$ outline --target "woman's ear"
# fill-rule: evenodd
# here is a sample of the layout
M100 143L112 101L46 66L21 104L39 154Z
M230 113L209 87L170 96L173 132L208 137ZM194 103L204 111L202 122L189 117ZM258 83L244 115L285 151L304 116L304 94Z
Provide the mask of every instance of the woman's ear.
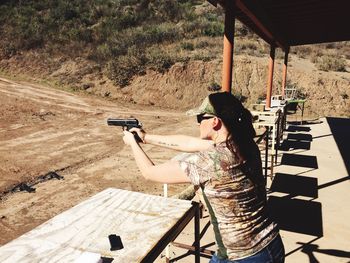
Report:
M221 119L217 118L219 117L215 117L213 118L212 127L215 131L220 130L221 126L222 128L222 123Z

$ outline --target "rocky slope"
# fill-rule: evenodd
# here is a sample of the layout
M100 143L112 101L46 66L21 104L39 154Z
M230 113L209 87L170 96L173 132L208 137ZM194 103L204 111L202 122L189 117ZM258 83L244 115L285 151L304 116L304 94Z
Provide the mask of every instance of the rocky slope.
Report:
M102 69L88 61L82 59L68 60L59 58L43 61L39 55L34 53L27 54L0 61L0 69L9 73L25 76L31 76L33 80L37 81L45 79L57 83L59 87L70 86L76 91L81 91L111 99L121 100L141 104L184 110L198 104L200 100L208 94L215 84L221 84L222 62L220 58L208 62L200 61L191 61L184 63L177 63L164 73L155 72L150 70L141 76L134 77L130 85L121 88L113 84L105 75ZM350 72L326 72L317 70L313 63L308 60L291 55L287 75L288 85L296 87L299 94L307 98L306 109L306 114L313 118L323 116L341 116L350 117L349 97L350 93ZM266 90L268 63L267 58L255 57L244 55L235 55L234 60L233 93L244 98L247 106L264 97ZM277 59L274 72L273 94L280 94L281 88L282 61Z

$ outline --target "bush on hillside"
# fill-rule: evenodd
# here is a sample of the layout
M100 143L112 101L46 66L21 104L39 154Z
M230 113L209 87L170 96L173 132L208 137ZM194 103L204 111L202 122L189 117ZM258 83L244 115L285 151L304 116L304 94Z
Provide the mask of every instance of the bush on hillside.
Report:
M193 51L194 49L194 44L189 42L182 42L181 44L181 48L185 50Z
M193 0L127 0L113 1L95 0L77 1L58 0L54 1L46 0L28 0L26 1L4 1L0 6L0 30L2 37L0 41L1 57L9 58L25 50L40 49L54 57L56 55L68 57L72 59L79 56L92 60L107 68L110 77L118 84L124 87L135 74L142 74L147 67L160 71L165 70L177 61L184 61L183 54L177 57L168 55L165 51L146 54L147 50L173 43L183 39L185 43L191 43L193 39L204 36L215 37L223 34L222 12L211 6L203 9L199 15L195 11L196 6L202 5L203 1ZM141 50L137 57L132 49L136 46ZM195 48L188 44L182 47L187 50Z
M261 44L258 40L254 39L237 38L235 41L234 46L234 52L237 54L246 54L259 57L266 55L266 54L268 51L267 47Z
M221 85L215 81L213 79L207 88L209 90L207 91L216 92L217 92L221 90Z
M152 48L146 52L136 46L133 46L128 49L128 53L126 55L118 56L116 59L109 62L107 68L108 77L121 87L127 86L130 82L133 76L138 75L144 74L147 68L160 72L164 72L171 67L174 63L173 58L158 48Z
M312 52L312 47L310 46L296 46L298 47L294 47L291 49L291 53L297 54L300 58L308 58Z
M320 70L327 71L332 71L345 72L346 70L346 62L343 58L335 56L331 56L327 55L318 58L315 63L317 68Z
M173 57L168 54L160 49L161 48L150 48L146 53L146 59L147 67L153 70L163 73L167 70L176 62Z
M134 46L129 49L128 54L120 56L113 60L108 63L107 69L108 77L112 80L118 85L122 87L128 85L132 77L137 74L141 74L145 72L145 65L147 60L142 51L141 51Z

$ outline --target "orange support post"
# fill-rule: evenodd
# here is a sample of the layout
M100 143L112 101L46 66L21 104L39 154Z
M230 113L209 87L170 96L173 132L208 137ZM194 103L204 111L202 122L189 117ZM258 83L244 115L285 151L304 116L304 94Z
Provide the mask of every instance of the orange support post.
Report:
M271 106L271 97L272 93L273 77L274 66L275 54L275 46L273 45L271 45L269 62L269 66L268 79L266 97L266 108L270 108Z
M233 1L227 1L225 7L225 22L224 37L223 60L222 83L222 91L226 91L231 93L232 85L232 78L233 56L234 33L235 25L235 6Z
M284 63L283 67L282 84L282 92L281 92L284 99L285 95L286 82L287 76L287 66L288 62L289 48L287 48L285 52Z

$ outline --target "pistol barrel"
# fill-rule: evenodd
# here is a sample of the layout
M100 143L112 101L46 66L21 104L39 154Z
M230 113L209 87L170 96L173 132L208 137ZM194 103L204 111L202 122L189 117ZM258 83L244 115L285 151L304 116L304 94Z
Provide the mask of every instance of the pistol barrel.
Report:
M127 127L128 129L133 127L140 128L141 128L142 125L141 124L137 119L133 118L124 119L120 118L108 118L107 120L107 124L110 126L116 126Z

